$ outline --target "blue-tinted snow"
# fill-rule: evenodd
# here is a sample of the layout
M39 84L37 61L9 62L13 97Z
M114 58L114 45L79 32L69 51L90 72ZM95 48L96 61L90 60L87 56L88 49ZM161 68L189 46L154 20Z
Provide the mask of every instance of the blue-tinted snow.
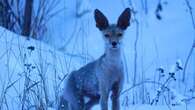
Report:
M97 58L104 52L104 43L100 32L95 26L93 11L96 8L100 9L108 18L111 23L115 23L118 17L125 7L127 7L128 0L123 0L125 2L109 0L97 0L81 2L80 10L77 13L76 6L76 0L61 0L61 4L57 7L66 9L50 20L48 26L49 26L48 31L42 40L50 45L33 40L27 41L19 36L11 33L0 27L0 47L1 51L0 54L1 80L0 90L2 90L3 86L9 85L8 69L6 65L9 65L9 72L11 75L11 80L14 81L23 74L24 68L22 56L26 53L30 56L28 62L35 64L39 64L40 52L36 50L31 56L27 47L32 44L37 49L46 50L41 52L43 56L41 57L44 62L44 70L46 74L49 92L49 98L54 101L54 90L53 85L54 73L57 73L58 79L62 78L64 74L69 73L69 72L78 68L84 64ZM158 1L156 0L148 0L148 13L145 13L142 8L140 1L132 1L133 6L137 12L136 17L140 22L138 46L138 74L145 73L145 79L154 79L155 74L157 74L156 69L161 66L165 68L169 72L171 67L179 58L183 65L185 61L194 37L194 32L191 21L188 8L187 8L184 0L170 0L168 1L162 0L163 3L162 20L155 19L155 11ZM125 35L123 44L124 46L124 53L127 64L127 72L128 70L130 83L125 85L125 89L131 87L133 77L132 75L134 67L133 68L134 54L134 44L136 33L136 26L135 22L132 22ZM17 108L22 105L15 104L19 102L18 98L23 89L23 79L17 83L14 88L9 88L7 99L10 104L10 108ZM187 89L192 88L194 85L195 76L194 59L194 54L189 63L187 70ZM160 110L158 109L168 110L167 106L159 106L138 105L134 106L127 107L122 110L127 110L130 108L138 110L149 109ZM173 93L178 95L178 99L184 96L179 93L183 93L184 89L183 84L180 85L181 89L177 90L178 88L173 83ZM90 12L78 18L76 14L86 10L89 10ZM32 76L35 81L39 78L38 72L36 70ZM181 106L176 106L173 110L185 110L185 105ZM194 8L195 1L190 1L194 12ZM178 79L181 76L182 72L177 75ZM152 91L151 96L155 95L155 91ZM85 62L85 57L89 58ZM67 62L72 62L67 66ZM147 88L152 90L155 88ZM188 107L189 109L193 107ZM130 90L129 94L131 94Z

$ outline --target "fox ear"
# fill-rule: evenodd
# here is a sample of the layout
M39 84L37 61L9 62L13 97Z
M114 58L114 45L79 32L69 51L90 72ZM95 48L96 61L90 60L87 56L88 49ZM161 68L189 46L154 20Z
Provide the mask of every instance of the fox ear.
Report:
M130 8L126 8L119 17L118 19L117 26L118 27L123 30L124 30L130 25L130 21L131 15Z
M109 23L107 19L102 12L97 9L95 9L94 14L95 19L96 23L96 27L100 29L98 30L103 30L107 28L109 25Z

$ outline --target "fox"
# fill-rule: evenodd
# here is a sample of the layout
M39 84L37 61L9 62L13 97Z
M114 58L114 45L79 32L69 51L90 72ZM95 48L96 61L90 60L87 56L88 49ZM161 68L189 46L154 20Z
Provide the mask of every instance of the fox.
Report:
M105 51L103 55L99 58L96 60L89 63L77 70L71 72L66 80L62 95L60 98L59 110L91 110L94 105L99 104L100 104L101 110L108 110L108 102L109 96L111 96L112 106L112 110L120 110L120 103L119 98L121 90L122 91L124 80L124 73L123 64L121 56L121 47L122 41L125 31L130 24L131 12L130 8L126 8L120 15L116 24L109 24L109 22L105 15L99 10L97 9L94 10L94 15L96 26L102 33L104 41L105 41ZM87 96L88 100L85 100Z

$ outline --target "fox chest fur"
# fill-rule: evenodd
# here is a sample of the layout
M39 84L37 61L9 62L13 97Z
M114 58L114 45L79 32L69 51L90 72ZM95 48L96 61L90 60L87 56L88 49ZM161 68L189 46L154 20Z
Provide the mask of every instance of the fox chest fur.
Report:
M99 81L101 81L98 83L103 83L104 86L105 84L105 88L106 86L108 90L112 89L112 88L114 84L115 83L119 82L123 82L123 66L122 61L120 57L121 56L114 53L111 54L113 55L106 54L102 59L101 64L100 62L98 66L97 64L96 73L96 75Z

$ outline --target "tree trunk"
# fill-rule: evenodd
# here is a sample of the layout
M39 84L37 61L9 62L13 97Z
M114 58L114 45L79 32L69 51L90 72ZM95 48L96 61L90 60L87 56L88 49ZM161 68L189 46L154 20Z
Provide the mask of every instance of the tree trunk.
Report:
M0 25L6 28L7 29L11 30L10 27L10 23L11 25L10 20L9 5L9 4L7 0L1 0L0 3Z
M33 4L33 0L26 0L24 14L24 20L23 24L22 35L28 37L30 36L31 28L31 22L32 16Z

